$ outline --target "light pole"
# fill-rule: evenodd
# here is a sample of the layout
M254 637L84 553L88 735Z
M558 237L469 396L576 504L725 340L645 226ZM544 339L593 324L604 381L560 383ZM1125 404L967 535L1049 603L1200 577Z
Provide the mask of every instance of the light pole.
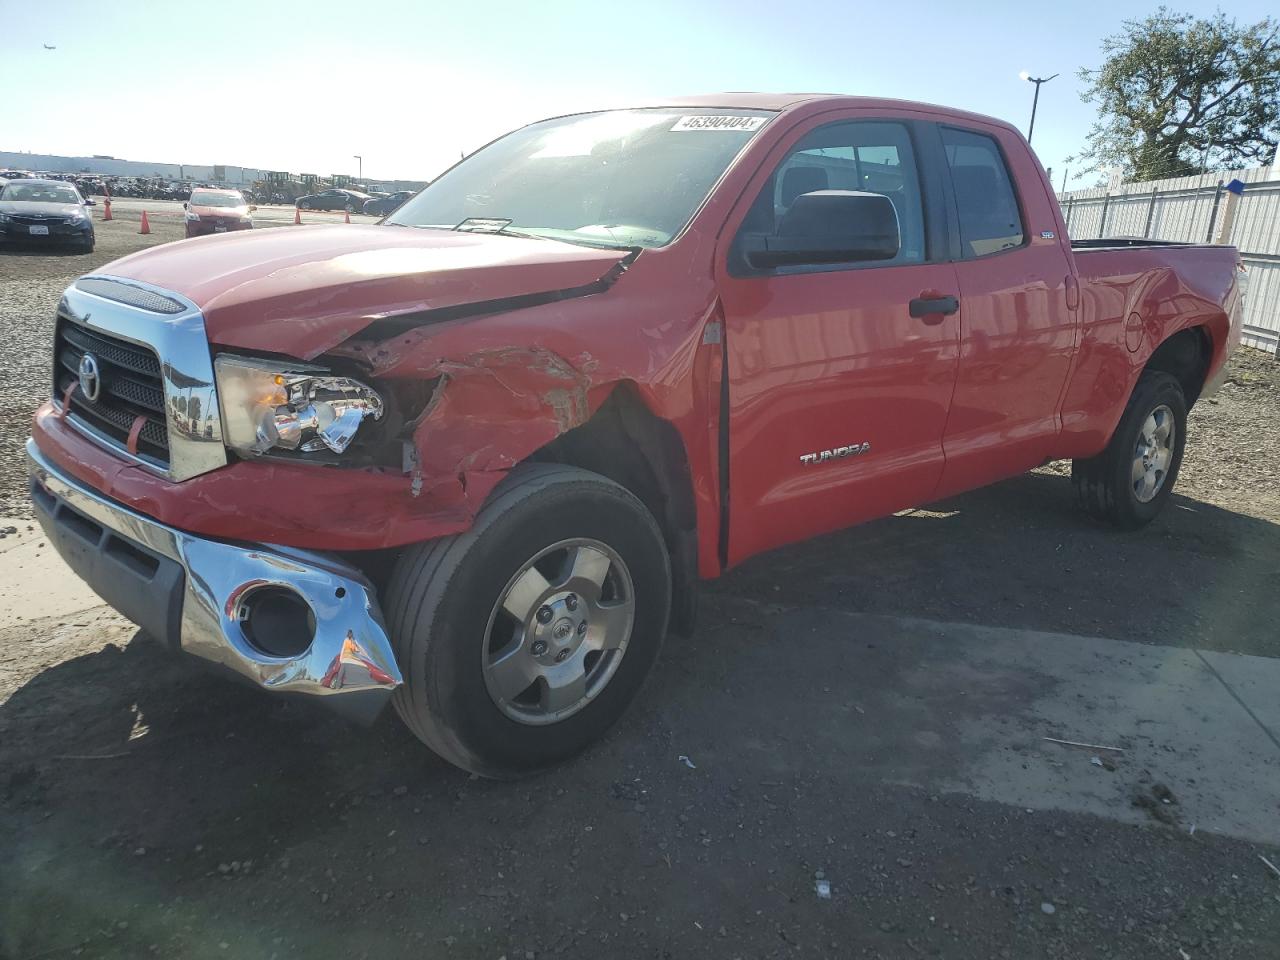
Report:
M358 163L358 175L357 179L362 182L363 181L362 168L362 156L358 155L353 155L353 159L357 159Z
M1022 70L1019 75L1021 79L1035 84L1035 91L1029 129L1027 139L1030 144L1034 130L1034 126L1040 86L1057 77L1060 74L1056 74L1043 78L1032 77L1027 70Z

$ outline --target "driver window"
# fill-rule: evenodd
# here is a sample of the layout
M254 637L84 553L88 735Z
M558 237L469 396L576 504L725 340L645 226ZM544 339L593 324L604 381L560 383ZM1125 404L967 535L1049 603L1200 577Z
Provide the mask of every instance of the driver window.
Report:
M783 161L767 183L743 225L743 232L774 234L798 196L820 190L860 191L881 194L890 199L897 215L901 237L899 252L893 259L876 261L881 266L924 262L926 255L920 183L909 133L903 124L877 121L855 121L824 126L806 136Z

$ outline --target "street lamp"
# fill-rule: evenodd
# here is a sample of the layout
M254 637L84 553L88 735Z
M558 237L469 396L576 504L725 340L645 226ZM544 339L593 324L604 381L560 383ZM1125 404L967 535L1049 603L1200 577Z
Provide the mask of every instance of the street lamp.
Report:
M360 181L363 181L362 168L362 156L358 155L353 155L353 159L357 159L358 163L358 175L357 179Z
M1056 74L1043 78L1032 77L1028 71L1024 70L1019 73L1021 79L1035 84L1035 92L1033 100L1033 105L1030 124L1027 138L1030 143L1034 130L1034 126L1040 86L1057 77L1060 74Z

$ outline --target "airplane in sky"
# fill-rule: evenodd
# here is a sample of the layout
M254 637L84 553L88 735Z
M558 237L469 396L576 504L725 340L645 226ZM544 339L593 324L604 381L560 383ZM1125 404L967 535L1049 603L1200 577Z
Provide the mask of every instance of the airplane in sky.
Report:
M57 45L43 44L44 49L49 50L55 50Z

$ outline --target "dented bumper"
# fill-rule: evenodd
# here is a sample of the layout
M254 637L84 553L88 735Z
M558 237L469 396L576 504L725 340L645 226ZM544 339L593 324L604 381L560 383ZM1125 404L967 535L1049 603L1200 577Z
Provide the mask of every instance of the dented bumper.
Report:
M313 695L347 713L367 718L379 710L402 681L371 584L355 569L329 556L270 545L236 544L201 537L170 527L103 497L58 468L29 439L27 453L33 503L46 534L70 567L111 605L167 644L233 671L271 692Z

